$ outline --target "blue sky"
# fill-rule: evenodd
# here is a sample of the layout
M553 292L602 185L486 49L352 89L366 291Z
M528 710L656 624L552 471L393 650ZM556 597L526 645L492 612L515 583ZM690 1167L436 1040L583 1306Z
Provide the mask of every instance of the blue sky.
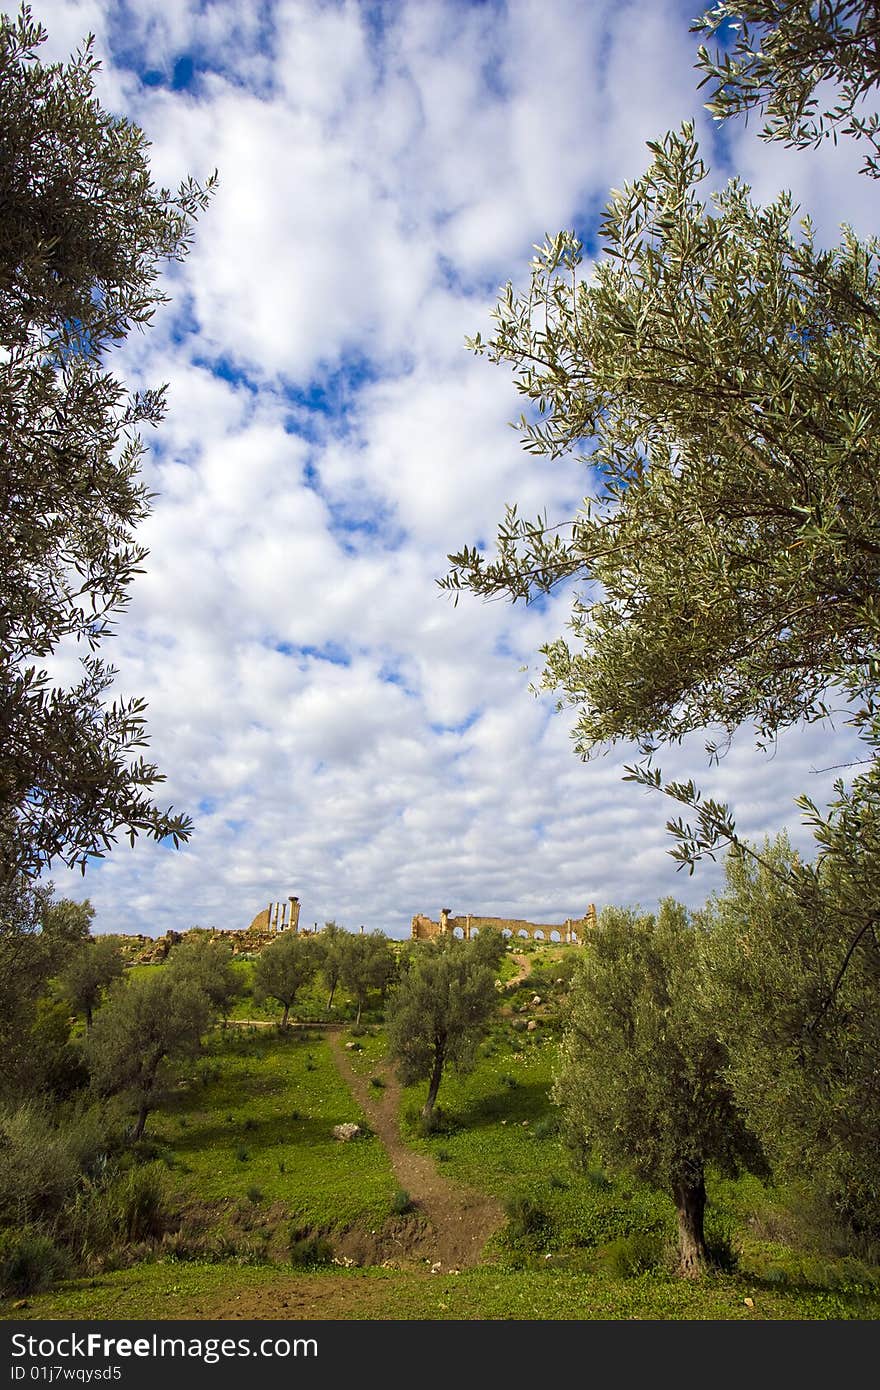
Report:
M718 141L700 104L688 4L591 0L402 0L390 3L54 0L34 6L58 58L95 32L104 104L141 124L151 140L155 181L168 186L219 169L219 192L198 227L189 260L165 274L169 298L148 333L131 338L116 364L132 386L169 382L167 418L151 438L145 478L158 497L142 537L152 553L107 655L119 668L119 690L148 698L152 755L168 776L161 800L192 812L196 833L183 850L122 845L84 878L55 871L56 892L93 900L98 930L161 931L195 925L244 926L268 900L299 894L303 920L406 933L411 915L440 908L555 921L607 902L651 904L670 891L696 905L718 881L710 866L685 879L668 856L668 803L621 782L627 749L585 766L572 754L567 718L527 691L540 672L539 646L565 628L566 595L528 609L464 598L455 609L436 587L450 551L492 537L506 503L562 521L578 503L586 482L574 461L550 464L525 456L509 423L521 410L509 376L465 351L464 336L486 330L498 287L525 279L534 243L569 225L590 245L609 189L637 176L649 161L644 142L695 116L719 186L736 166L764 199L789 186L829 240L842 216L869 231L871 188L847 149L804 155L765 145L740 124ZM816 727L784 737L772 757L755 752L745 734L718 768L706 772L701 740L662 763L670 773L695 772L706 791L733 800L742 830L756 837L784 825L807 846L792 798L805 789L818 800L833 779L813 772L853 756L848 733Z

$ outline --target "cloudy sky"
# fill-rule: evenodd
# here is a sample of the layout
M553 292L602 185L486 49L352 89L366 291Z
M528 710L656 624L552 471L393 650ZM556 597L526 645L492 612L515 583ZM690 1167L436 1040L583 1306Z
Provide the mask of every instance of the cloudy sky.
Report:
M702 108L688 22L699 5L669 0L179 0L33 0L54 57L67 56L90 30L97 36L103 104L136 120L151 138L154 179L166 186L219 169L220 186L186 263L165 277L171 301L115 364L132 385L169 382L169 414L150 440L146 479L158 496L143 538L151 554L108 655L120 669L120 690L148 698L152 755L168 775L160 800L192 813L196 831L185 849L123 844L85 876L53 873L57 893L93 900L98 931L244 926L268 900L299 894L303 920L407 934L412 913L451 909L557 921L609 902L651 905L668 892L697 905L718 881L717 869L676 875L664 826L674 806L621 781L626 749L584 766L572 752L567 718L527 691L540 672L539 645L563 630L569 601L563 594L538 609L466 598L455 608L436 586L450 552L491 537L507 501L558 520L571 515L588 482L574 463L549 466L524 454L509 423L521 408L508 373L466 352L464 336L486 328L500 285L524 282L534 243L566 226L590 238L610 188L638 176L648 162L645 141L694 116L719 187L736 167L764 199L789 186L829 241L844 217L866 234L873 190L850 150L801 155L765 145L741 125L718 138ZM792 798L804 789L819 799L834 777L819 770L854 756L848 733L816 728L789 734L770 758L740 739L719 769L706 772L701 742L662 761L665 772L694 771L706 791L733 800L741 830L754 837L786 825L797 843L809 844Z

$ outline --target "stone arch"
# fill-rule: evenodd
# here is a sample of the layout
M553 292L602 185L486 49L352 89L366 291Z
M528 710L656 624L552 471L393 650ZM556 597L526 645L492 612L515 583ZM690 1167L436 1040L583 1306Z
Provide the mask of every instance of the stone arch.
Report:
M532 934L532 939L538 941L538 940L543 941L545 938L543 930L539 929L535 929Z
M524 928L520 928L516 935L520 938L529 939L529 935L528 931Z
M571 942L575 944L579 944L579 937L576 931L572 930L571 933Z
M465 933L464 929L460 926L456 926L452 929L452 933L455 938L462 940L465 938Z
M501 934L502 936L507 939L513 936L512 930L508 928L503 928Z
M558 930L551 930L549 937L549 941L559 943L563 940L561 934Z
M471 938L479 936L480 932L479 927L472 927L470 934Z

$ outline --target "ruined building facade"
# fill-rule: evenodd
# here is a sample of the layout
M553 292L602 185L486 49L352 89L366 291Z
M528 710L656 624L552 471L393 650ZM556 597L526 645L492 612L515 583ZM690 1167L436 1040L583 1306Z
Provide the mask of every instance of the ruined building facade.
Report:
M535 923L522 919L510 919L469 914L454 916L449 908L441 908L438 922L419 913L412 918L411 939L428 940L447 935L460 936L467 939L485 929L500 931L507 936L573 944L581 943L588 931L596 925L596 907L590 904L584 917L577 919L568 919L562 924Z
M300 904L298 897L291 895L286 902L270 902L268 906L256 915L248 929L251 934L273 934L287 930L297 933L299 926Z

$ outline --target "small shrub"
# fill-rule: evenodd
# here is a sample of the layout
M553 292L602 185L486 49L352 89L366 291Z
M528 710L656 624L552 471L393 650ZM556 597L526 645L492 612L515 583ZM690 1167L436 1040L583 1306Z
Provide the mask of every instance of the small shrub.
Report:
M374 1074L370 1079L371 1086L378 1090L382 1090L386 1088L387 1083L383 1077Z
M161 1153L161 1146L154 1138L146 1137L131 1143L131 1152L136 1162L142 1164L149 1163L159 1158Z
M235 1156L236 1160L243 1163L250 1161L250 1155L249 1151L245 1145L240 1144L236 1147Z
M391 1209L393 1214L398 1215L404 1215L412 1209L413 1204L409 1193L405 1189L398 1187L394 1193L391 1200Z
M284 1161L280 1160L278 1162L278 1168L279 1174L284 1175L286 1171L285 1165Z
M49 1289L70 1271L69 1256L41 1231L8 1231L0 1246L0 1293L5 1295L37 1293Z
M257 1121L252 1117L247 1117L243 1123L243 1129L246 1131L254 1131L257 1127Z
M547 1227L549 1220L546 1212L535 1200L523 1195L513 1195L504 1204L504 1210L508 1220L508 1234L510 1238L517 1240L527 1236L536 1234Z
M111 1184L107 1191L107 1197L117 1230L129 1243L157 1237L161 1234L168 1220L168 1192L163 1171L156 1163L133 1168Z
M441 1147L436 1150L435 1156L437 1161L443 1163L450 1161L452 1156L449 1150L443 1147Z
M333 1255L332 1246L324 1237L305 1228L294 1227L289 1232L289 1257L292 1265L302 1267L329 1263Z
M246 1195L248 1200L255 1205L259 1204L263 1199L263 1193L259 1186L252 1185L247 1188Z
M658 1269L664 1263L665 1245L662 1236L655 1232L635 1232L627 1236L620 1237L606 1245L599 1253L598 1260L602 1267L615 1278L625 1279Z
M520 1083L515 1076L509 1074L505 1074L500 1077L501 1085L511 1089L516 1089Z
M550 1175L549 1183L550 1187L555 1190L562 1191L568 1190L570 1184L558 1175L559 1174L554 1173Z

